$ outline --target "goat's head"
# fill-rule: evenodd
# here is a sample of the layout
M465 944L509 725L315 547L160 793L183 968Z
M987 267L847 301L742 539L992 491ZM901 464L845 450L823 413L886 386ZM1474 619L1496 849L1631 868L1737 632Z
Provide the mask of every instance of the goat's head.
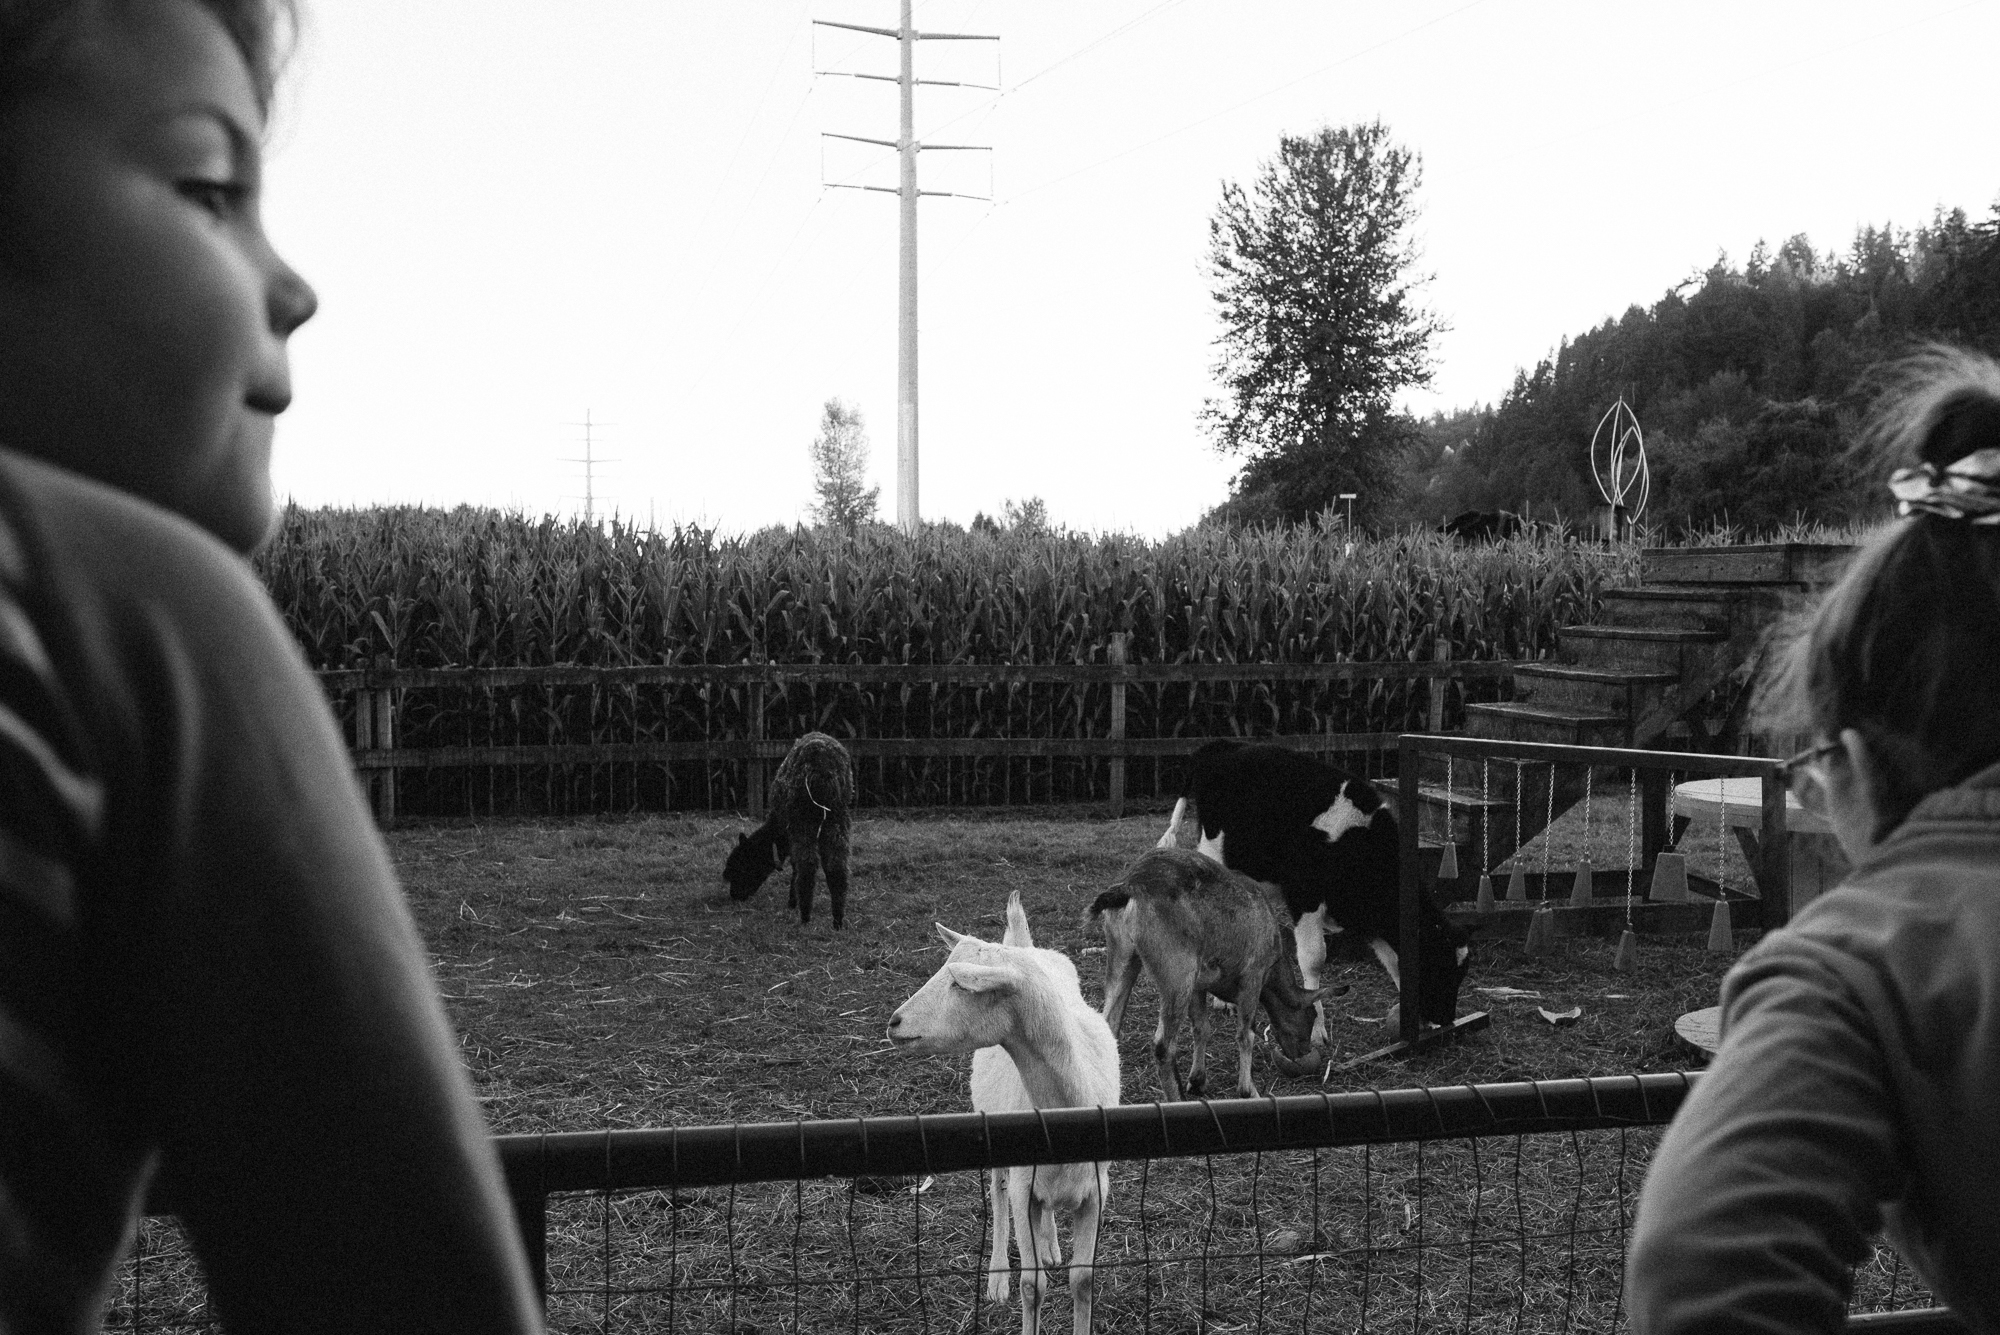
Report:
M786 847L781 836L768 839L739 835L738 841L725 860L723 875L730 888L731 899L740 901L751 897L777 869L784 859Z
M938 923L937 930L952 952L938 972L890 1016L886 1034L898 1051L921 1055L965 1052L1001 1043L1010 1036L1017 1019L1011 998L1030 983L1032 949L995 944L959 934Z
M1280 1003L1266 991L1263 1008L1269 1017L1271 1033L1283 1055L1297 1062L1311 1055L1316 1061L1319 1055L1310 1040L1317 1019L1315 1004L1325 993L1324 988L1296 992L1297 1004Z

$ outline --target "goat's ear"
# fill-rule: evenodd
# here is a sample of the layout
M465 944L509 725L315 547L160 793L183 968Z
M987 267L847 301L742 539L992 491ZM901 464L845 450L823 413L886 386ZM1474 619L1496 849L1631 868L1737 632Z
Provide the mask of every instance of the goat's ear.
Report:
M942 940L948 947L952 947L960 942L973 939L946 927L941 923L934 923L937 932Z
M1003 994L1013 991L1017 982L1015 971L1001 966L966 963L948 963L945 968L953 984L967 991Z

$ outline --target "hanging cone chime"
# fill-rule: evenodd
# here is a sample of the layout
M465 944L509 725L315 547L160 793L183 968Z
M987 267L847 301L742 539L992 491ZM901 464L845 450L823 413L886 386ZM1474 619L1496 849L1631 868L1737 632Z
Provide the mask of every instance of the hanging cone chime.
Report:
M1594 871L1589 861L1585 860L1577 866L1574 876L1572 890L1569 902L1573 906L1579 907L1588 906L1592 901L1594 878Z
M1715 903L1707 943L1707 950L1717 952L1729 952L1733 950L1733 940L1729 902L1725 899L1718 899Z
M1614 955L1613 966L1615 970L1628 973L1636 970L1636 933L1628 926L1622 933Z
M1440 882L1456 882L1460 876L1456 844L1448 841L1443 847L1439 868L1437 875Z
M1505 898L1510 902L1525 902L1527 897L1524 868L1517 859L1510 873Z
M1478 878L1476 904L1476 911L1482 914L1489 914L1495 911L1495 904L1491 875L1482 875Z
M1663 850L1657 856L1648 898L1653 901L1683 903L1688 901L1688 895L1685 854Z
M1531 956L1545 956L1555 948L1555 925L1553 911L1543 906L1531 913L1524 953Z

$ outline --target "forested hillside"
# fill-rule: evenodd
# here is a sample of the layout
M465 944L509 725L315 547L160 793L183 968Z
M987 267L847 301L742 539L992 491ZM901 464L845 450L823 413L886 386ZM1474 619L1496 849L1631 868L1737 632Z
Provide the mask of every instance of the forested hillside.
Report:
M1740 267L1725 257L1661 297L1564 343L1530 372L1520 372L1498 405L1436 416L1426 422L1406 472L1405 519L1432 522L1466 509L1503 509L1582 516L1598 501L1586 461L1592 430L1622 391L1643 422L1654 483L1651 520L1670 529L1725 518L1746 531L1767 530L1801 516L1834 522L1879 510L1879 489L1844 455L1867 393L1869 368L1916 342L1936 337L2000 353L2000 205L1978 224L1956 210L1914 230L1864 228L1844 255L1817 251L1802 234L1771 250L1760 242Z

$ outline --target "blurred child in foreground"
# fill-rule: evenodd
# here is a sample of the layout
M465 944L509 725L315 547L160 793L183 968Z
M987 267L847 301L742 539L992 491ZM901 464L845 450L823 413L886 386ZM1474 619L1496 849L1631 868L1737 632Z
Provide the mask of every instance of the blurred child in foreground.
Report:
M0 0L0 1333L93 1330L150 1183L189 1228L225 1330L534 1331L540 1315L501 1178L412 924L316 683L243 559L273 526L269 458L274 420L290 399L286 338L314 313L314 292L273 253L260 224L260 148L284 12L276 0Z
M1788 764L1795 795L1826 815L1854 867L1846 880L1746 953L1723 983L1723 1045L1662 1141L1642 1194L1628 1272L1636 1332L1836 1331L1844 1324L1850 1272L1881 1228L1937 1294L1977 1331L2000 1330L2000 946L2000 365L1975 354L1936 348L1910 362L1875 414L1875 441L1900 466L1890 484L1902 518L1866 544L1811 616L1779 650L1756 701L1762 730L1810 741Z

